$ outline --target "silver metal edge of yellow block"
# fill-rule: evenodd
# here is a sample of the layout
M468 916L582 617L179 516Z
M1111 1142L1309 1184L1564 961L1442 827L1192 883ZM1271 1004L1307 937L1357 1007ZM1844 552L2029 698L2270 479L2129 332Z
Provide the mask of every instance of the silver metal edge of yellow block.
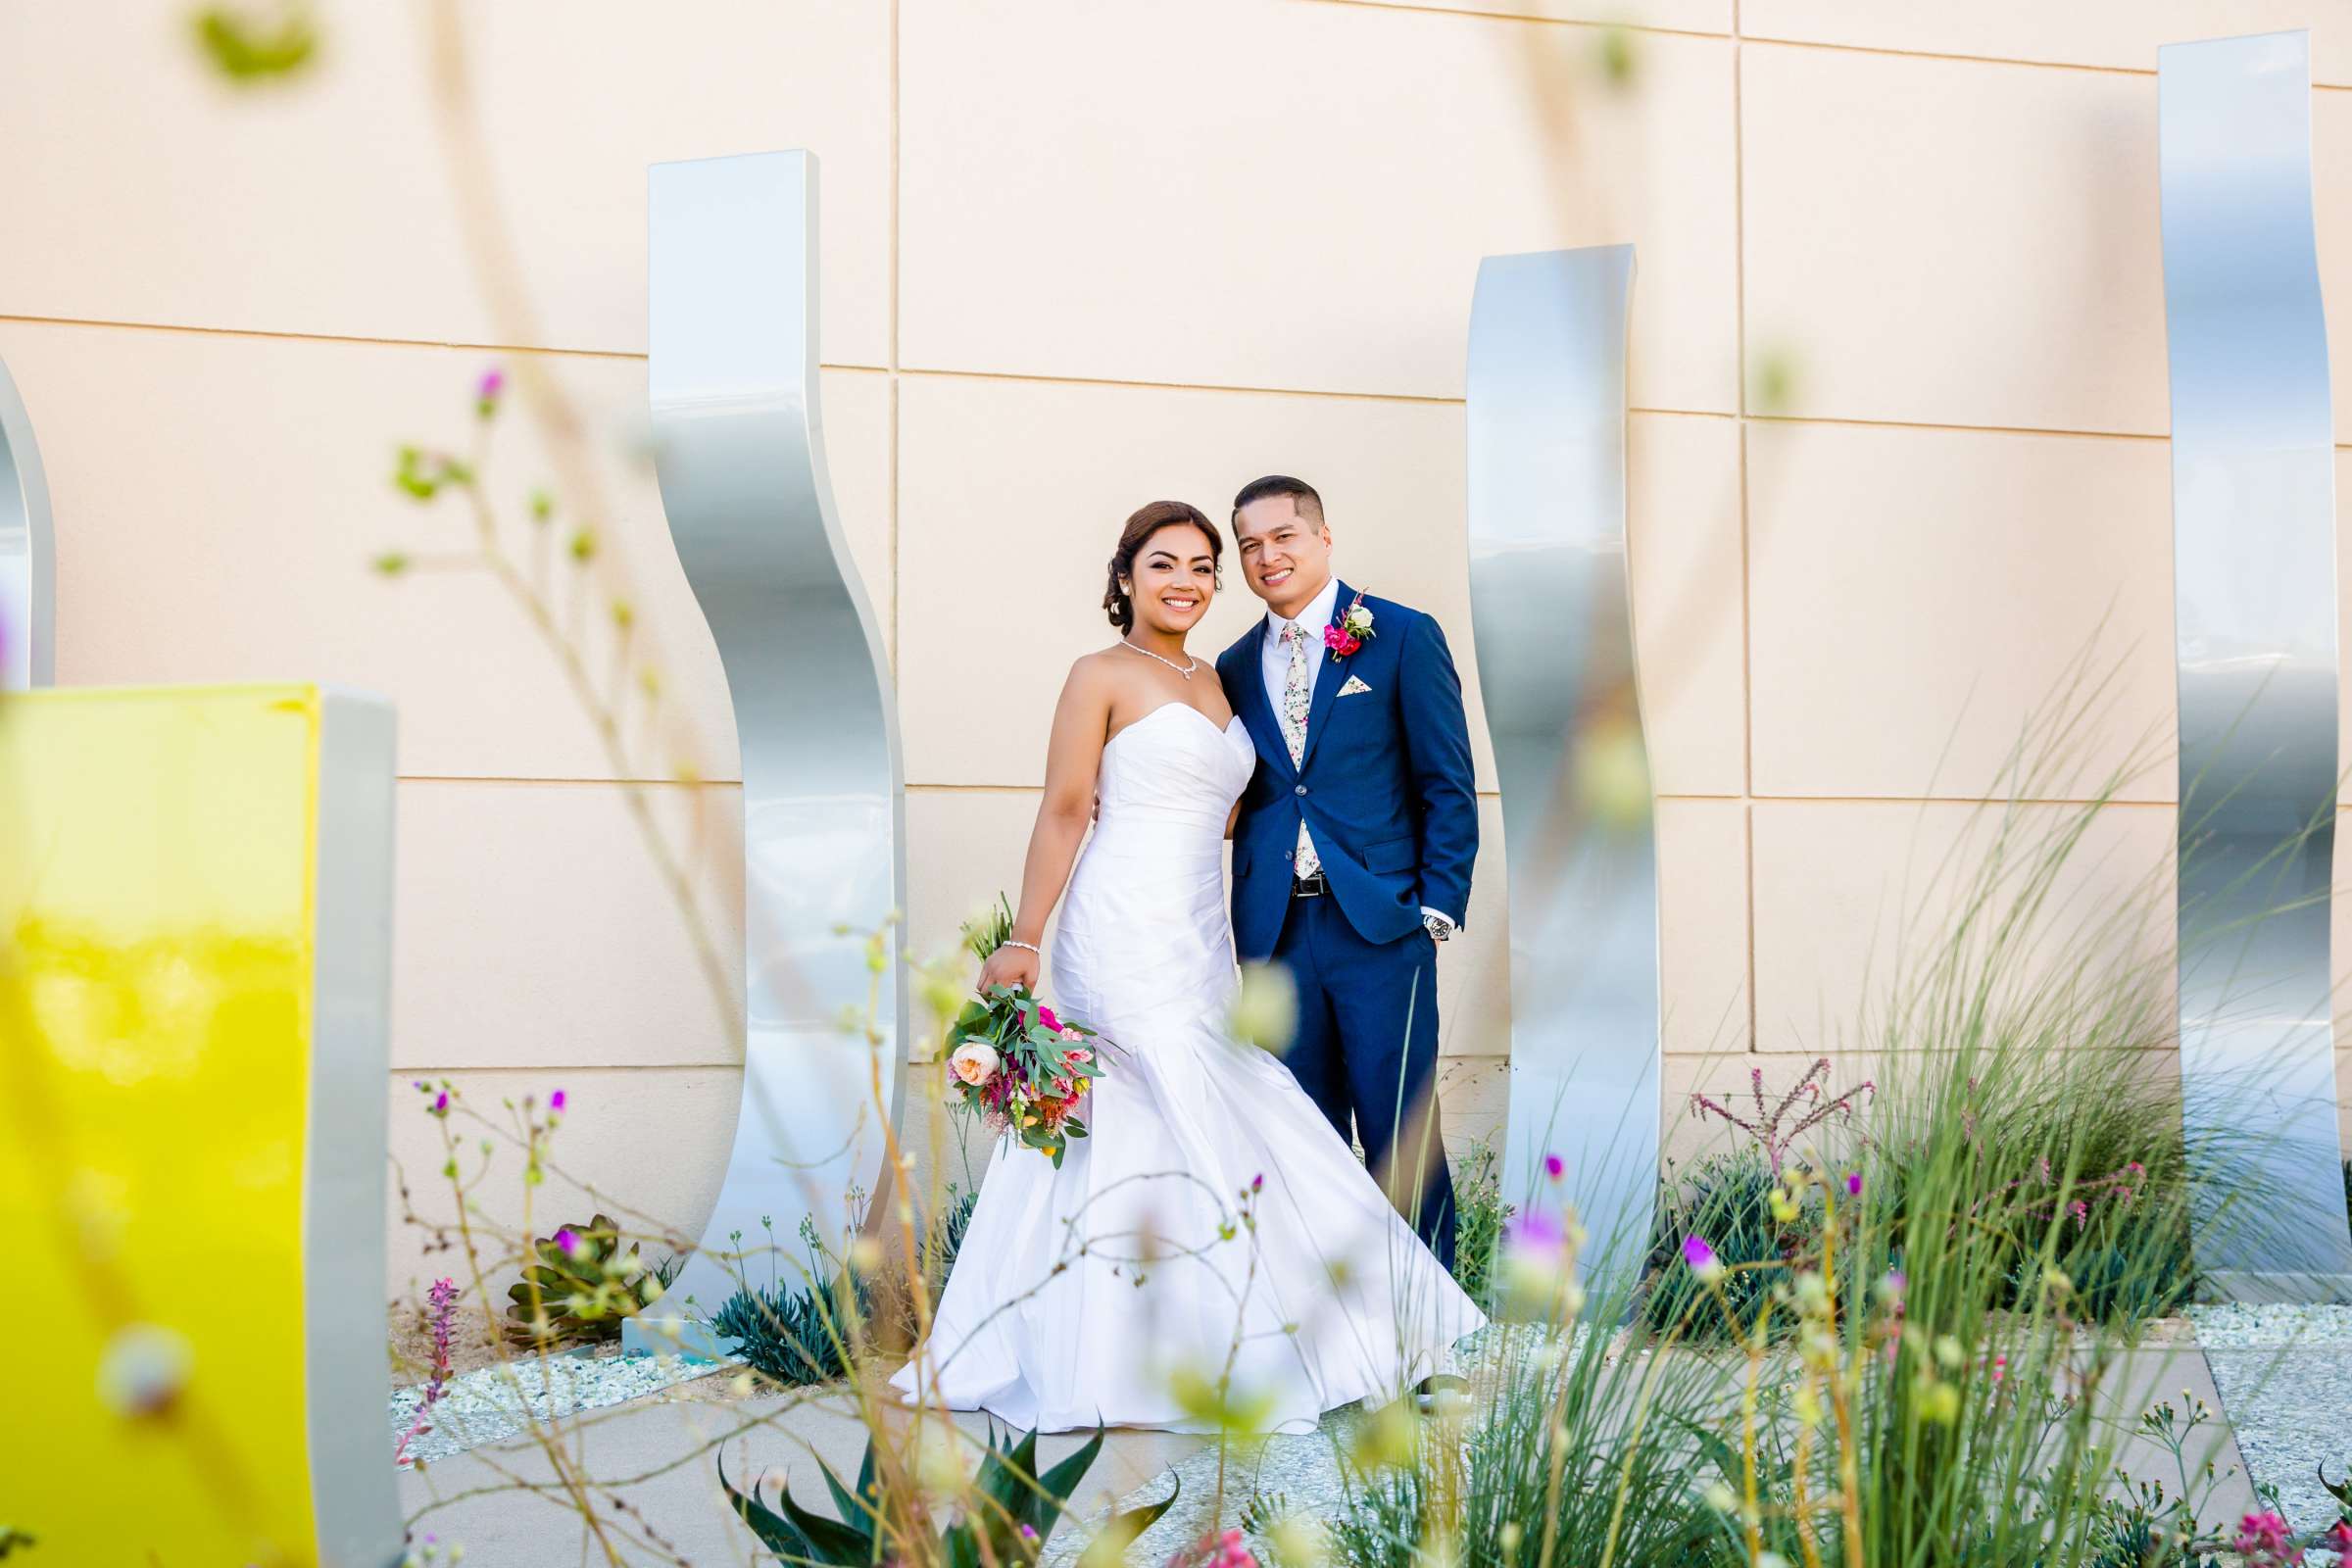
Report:
M48 685L53 681L54 558L51 512L44 471L27 411L4 364L0 364L0 690L22 690Z
M1630 244L1484 258L1477 276L1467 366L1468 540L1476 659L1501 797L1510 925L1511 1020L1510 1080L1502 1198L1521 1204L1551 1202L1545 1156L1565 1161L1564 1188L1590 1233L1585 1271L1596 1283L1630 1278L1646 1248L1657 1174L1660 1111L1660 999L1654 811L1641 739L1627 555L1627 330L1635 259ZM1631 750L1642 759L1627 799L1613 801L1593 786L1595 747Z
M2331 397L2314 224L2308 34L2282 33L2169 45L2159 52L2161 222L2172 414L2180 762L2178 914L2181 1091L2191 1144L2225 1161L2197 1198L2196 1246L2200 1267L2236 1299L2352 1299L2352 1247L2341 1173L2330 997L2329 891L2339 764Z
M319 692L316 764L313 1008L305 1182L304 1244L306 1399L315 1525L321 1563L390 1565L405 1549L390 1437L382 1414L390 1392L381 1322L372 1305L386 1298L386 1193L395 785L395 714L388 699L327 687Z
M904 782L893 686L883 641L839 522L828 481L819 411L816 159L803 150L660 164L649 170L650 402L658 479L674 546L723 661L742 755L745 841L747 1028L742 1102L724 1181L698 1251L669 1293L666 1320L704 1354L721 1348L702 1326L743 1279L765 1285L775 1239L774 1276L798 1284L806 1255L796 1233L804 1216L836 1248L851 1221L849 1191L876 1192L885 1145L880 1116L897 1117L904 1089L906 979L895 926L884 934L876 1049L843 1022L845 1008L860 1014L873 983L868 939L905 906ZM627 1343L657 1348L661 1339L632 1323ZM732 1269L726 1254L753 1253Z

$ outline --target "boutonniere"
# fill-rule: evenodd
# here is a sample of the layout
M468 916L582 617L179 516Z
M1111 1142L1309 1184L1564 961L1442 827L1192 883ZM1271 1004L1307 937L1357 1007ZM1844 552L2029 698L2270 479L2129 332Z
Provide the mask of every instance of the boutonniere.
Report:
M1374 637L1373 613L1363 603L1363 594L1359 591L1348 609L1325 630L1324 640L1334 662L1358 651L1364 641Z

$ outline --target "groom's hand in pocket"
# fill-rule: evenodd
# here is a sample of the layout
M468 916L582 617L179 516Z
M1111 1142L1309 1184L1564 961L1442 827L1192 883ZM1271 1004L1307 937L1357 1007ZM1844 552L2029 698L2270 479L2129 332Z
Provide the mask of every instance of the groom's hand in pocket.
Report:
M984 962L977 985L979 992L985 997L1001 986L1010 985L1035 992L1039 981L1040 963L1038 956L1022 948L1004 946L997 949Z

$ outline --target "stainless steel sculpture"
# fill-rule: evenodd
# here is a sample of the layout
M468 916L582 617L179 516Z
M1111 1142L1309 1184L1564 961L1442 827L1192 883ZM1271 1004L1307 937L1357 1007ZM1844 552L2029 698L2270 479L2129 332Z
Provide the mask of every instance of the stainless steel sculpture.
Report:
M313 1502L322 1562L389 1563L402 1536L398 1494L389 1483L385 1434L353 1417L376 1408L389 1393L379 1335L361 1315L336 1305L384 1288L396 776L395 712L388 699L330 687L318 695L312 968L313 1036L310 1060L307 1201L304 1217L305 1381L309 1394Z
M2237 1296L2328 1297L2352 1286L2352 1250L2339 1164L2329 977L2329 889L2338 760L2332 426L2327 348L2313 220L2308 38L2294 32L2166 46L2160 53L2160 180L2173 434L2180 751L2179 923L2181 1075L2191 1137L2210 1144L2223 1136L2252 1163L2261 1198L2233 1213L2205 1194L2198 1224L2199 1262Z
M650 170L650 394L660 488L677 552L723 659L742 753L747 921L745 1079L727 1174L701 1247L668 1297L686 1313L688 1338L736 1287L724 1256L778 1242L785 1278L802 1254L796 1233L804 1216L836 1248L850 1224L853 1190L874 1194L884 1147L883 1117L899 1112L906 985L895 926L883 936L878 1054L841 1020L875 985L868 942L905 904L904 789L893 687L881 636L835 515L818 415L816 160L802 151L661 164Z
M1660 995L1653 814L1637 690L1626 553L1626 362L1633 247L1615 246L1485 258L1478 272L1468 358L1468 534L1478 667L1501 792L1509 887L1512 1033L1504 1193L1517 1202L1542 1190L1546 1153L1566 1161L1568 1189L1592 1239L1587 1257L1605 1271L1638 1267L1646 1245L1657 1165L1660 1114Z
M53 547L46 482L28 415L4 365L0 365L0 691L45 686L53 681Z

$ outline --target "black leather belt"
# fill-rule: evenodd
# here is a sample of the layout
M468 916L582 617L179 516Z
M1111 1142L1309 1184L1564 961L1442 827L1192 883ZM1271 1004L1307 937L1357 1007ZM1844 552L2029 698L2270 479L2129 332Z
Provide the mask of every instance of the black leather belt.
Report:
M1319 872L1309 877L1295 878L1292 891L1293 898L1309 898L1323 896L1327 891L1327 883L1324 875Z

